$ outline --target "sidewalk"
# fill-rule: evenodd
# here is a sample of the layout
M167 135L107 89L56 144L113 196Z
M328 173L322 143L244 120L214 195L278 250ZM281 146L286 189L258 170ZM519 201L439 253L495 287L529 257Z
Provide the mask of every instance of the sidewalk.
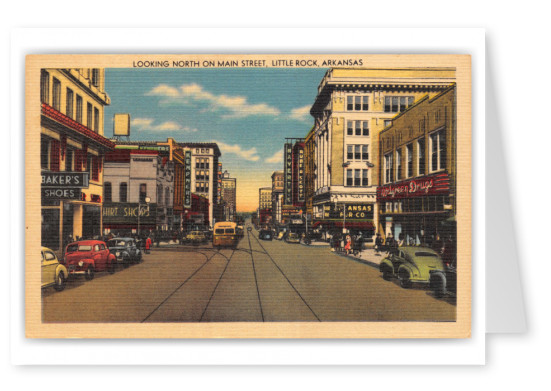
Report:
M378 268L381 262L387 255L385 252L381 252L377 255L374 249L370 248L365 248L360 254L356 255L349 254L347 255L341 252L335 252L335 254L345 257L354 259L354 260L368 265L373 267Z

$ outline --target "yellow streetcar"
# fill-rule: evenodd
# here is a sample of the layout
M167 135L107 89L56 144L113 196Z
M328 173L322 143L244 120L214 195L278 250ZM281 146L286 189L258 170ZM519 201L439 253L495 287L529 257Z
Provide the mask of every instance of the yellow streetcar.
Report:
M219 222L214 224L213 239L213 247L220 249L222 247L229 247L236 248L239 239L237 231L237 224L233 222Z

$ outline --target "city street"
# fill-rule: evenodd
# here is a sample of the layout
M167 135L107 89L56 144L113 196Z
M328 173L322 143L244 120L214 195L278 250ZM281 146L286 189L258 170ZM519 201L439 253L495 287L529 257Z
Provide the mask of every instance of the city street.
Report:
M455 321L456 307L452 299L436 299L425 286L415 286L411 289L402 289L396 281L384 281L377 268L345 256L332 253L327 246L308 246L277 241L258 241L257 231L246 232L236 250L230 249L215 250L210 243L198 246L167 246L152 249L151 254L146 254L142 263L119 269L113 274L97 273L93 281L86 281L81 275L70 279L64 292L56 292L51 288L43 290L43 322L136 322L317 321Z

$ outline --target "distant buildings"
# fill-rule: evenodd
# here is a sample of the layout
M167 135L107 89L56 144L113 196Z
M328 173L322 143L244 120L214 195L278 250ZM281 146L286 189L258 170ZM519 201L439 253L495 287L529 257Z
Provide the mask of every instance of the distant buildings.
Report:
M236 191L237 183L236 178L231 178L229 173L226 170L222 176L221 184L222 182L222 200L225 205L225 221L234 221L236 214Z
M260 224L264 224L269 223L272 219L272 187L259 188L259 204L258 215Z
M281 223L282 219L283 198L284 188L284 171L274 171L271 176L272 180L272 221L275 223Z

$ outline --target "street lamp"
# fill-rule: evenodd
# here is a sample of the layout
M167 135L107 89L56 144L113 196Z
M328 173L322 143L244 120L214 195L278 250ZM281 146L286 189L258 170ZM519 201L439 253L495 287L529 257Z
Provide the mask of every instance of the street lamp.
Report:
M140 217L142 209L142 204L140 200L138 203L138 238L140 235ZM145 205L147 206L147 210L149 213L149 204L151 200L151 198L149 197L145 197L144 202L145 200Z

